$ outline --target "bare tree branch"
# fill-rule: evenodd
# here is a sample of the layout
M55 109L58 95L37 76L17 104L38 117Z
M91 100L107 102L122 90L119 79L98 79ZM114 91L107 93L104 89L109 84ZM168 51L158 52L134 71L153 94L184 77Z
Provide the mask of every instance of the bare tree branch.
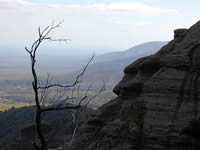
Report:
M77 75L73 83L68 85L58 84L51 84L51 79L49 74L47 77L47 79L43 86L40 86L40 83L38 79L37 72L35 68L36 60L36 55L40 45L41 45L44 40L52 42L56 41L61 42L66 42L70 39L54 39L50 36L49 35L53 30L60 27L63 22L64 21L62 21L55 25L53 21L50 26L48 26L42 30L39 26L38 29L38 39L34 41L30 49L29 50L26 46L25 49L30 56L31 64L31 70L33 78L32 86L34 93L34 98L36 105L35 121L38 137L35 142L34 145L35 149L40 150L48 150L46 137L43 132L42 127L41 117L42 113L52 111L66 110L67 109L78 110L74 118L75 129L73 135L71 143L72 141L73 143L73 139L76 133L78 126L78 119L80 114L82 110L86 108L91 101L93 99L102 92L103 92L105 86L98 91L96 94L89 98L88 95L91 86L89 86L84 95L80 98L79 92L80 88L80 86L76 86L81 82L84 75L89 65L94 58L94 55L91 57L86 65L83 69L81 73ZM72 88L72 96L70 97L69 96L65 94L65 88ZM49 98L53 96L53 97L54 102L52 106L46 105ZM65 103L71 99L73 102L76 98L77 102L76 104ZM77 88L78 92L78 97L74 97L74 92L76 88ZM57 92L52 94L51 90L57 90L55 91Z
M76 106L72 106L58 107L50 107L41 109L41 112L54 111L62 110L71 109L77 109L81 107L82 106L78 105Z
M90 59L87 64L83 69L81 73L78 75L77 76L75 80L72 84L66 85L58 84L54 84L46 86L41 87L43 86L40 86L37 88L39 89L43 89L55 87L60 87L67 88L74 87L77 83L81 82L80 78L83 76L89 65L93 59L94 58L94 54Z
M35 145L34 143L36 149L43 150L47 149L47 146L46 141L41 128L41 115L42 111L41 104L40 105L41 100L44 100L44 96L43 99L39 99L38 83L38 79L36 70L35 69L36 57L36 53L39 47L44 40L52 40L52 38L50 37L47 38L47 37L51 32L53 30L57 28L61 25L63 21L55 25L54 24L53 22L50 28L48 25L42 32L39 26L38 31L39 36L37 40L34 42L33 43L30 50L26 47L25 48L25 49L28 53L30 57L31 61L31 68L33 79L32 85L34 92L36 107L36 116L35 120L37 125L37 130L38 136L40 140L40 146L35 143ZM62 39L62 41L66 41L68 39ZM45 94L47 89L48 91L48 89L47 87L45 90Z
M88 99L88 101L79 108L77 109L73 109L72 112L73 122L75 127L74 128L73 132L72 137L68 145L67 149L70 150L71 147L74 141L74 139L78 129L79 120L81 112L83 112L85 109L86 111L86 109L88 105L91 101L92 100L95 98L105 90L105 84L103 81L103 85L101 89L94 95ZM91 84L86 91L85 93L85 97L86 96L88 92L91 87ZM79 101L82 103L83 101L84 100Z

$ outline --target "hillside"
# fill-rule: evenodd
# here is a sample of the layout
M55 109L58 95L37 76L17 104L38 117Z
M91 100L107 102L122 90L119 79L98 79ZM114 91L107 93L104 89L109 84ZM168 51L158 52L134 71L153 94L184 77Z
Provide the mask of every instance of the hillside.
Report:
M109 61L122 60L128 58L134 58L136 59L143 56L143 57L146 56L150 55L156 52L162 47L168 43L169 42L161 41L151 41L153 42L148 42L137 45L130 48L126 50L117 52L112 52L96 57L95 62L105 62Z
M35 132L31 133L31 137L29 139L29 132L30 128L32 128L34 119L34 107L28 106L30 107L24 107L15 109L14 107L6 111L2 112L0 110L0 148L1 150L5 148L7 150L17 150L17 149L21 150L20 147L29 147L29 148L33 146L30 141L34 136ZM51 130L53 137L51 135L51 139L52 144L54 143L63 144L63 139L71 136L74 126L73 122L72 121L72 111L70 110L64 110L62 111L58 111L46 113L43 116L43 120L45 124L46 124L48 128L51 128ZM94 110L87 108L89 109L87 109L81 113L80 119L80 123L84 122L85 121L93 114ZM26 139L26 143L24 142L24 138ZM31 129L32 130L34 131L34 129Z
M85 75L85 78L86 82L91 82L94 84L95 82L100 83L103 81L105 81L108 88L108 89L112 89L123 76L123 72L122 70L129 64L133 61L141 57L151 55L155 53L163 46L167 44L167 42L164 42L156 41L154 42L148 42L135 46L124 51L108 53L100 56L95 57L94 62L88 69ZM73 77L75 73L74 72Z
M200 49L200 21L199 21L189 29L179 29L174 31L174 39L161 49L154 55L141 58L126 67L124 71L125 74L123 78L113 90L118 97L99 108L96 115L85 124L77 135L73 150L139 150L137 149L144 150L187 150L191 149L198 150L200 149L199 130L200 123L199 104L200 97L198 93L200 92L199 87L200 79L199 81Z

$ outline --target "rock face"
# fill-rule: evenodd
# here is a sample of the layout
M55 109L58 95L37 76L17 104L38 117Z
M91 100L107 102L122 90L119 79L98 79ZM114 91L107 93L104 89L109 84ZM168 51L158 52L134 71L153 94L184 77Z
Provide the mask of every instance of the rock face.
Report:
M200 129L198 127L199 119L199 107L198 103L200 99L199 95L200 91L199 87L200 63L200 22L198 22L187 30L185 29L175 30L175 34L174 39L161 49L155 54L147 57L141 58L126 67L124 71L125 75L118 85L113 90L118 96L117 98L104 105L97 110L97 114L84 125L76 137L76 140L72 148L74 150L177 150L200 149L199 142ZM187 127L193 125L196 127Z

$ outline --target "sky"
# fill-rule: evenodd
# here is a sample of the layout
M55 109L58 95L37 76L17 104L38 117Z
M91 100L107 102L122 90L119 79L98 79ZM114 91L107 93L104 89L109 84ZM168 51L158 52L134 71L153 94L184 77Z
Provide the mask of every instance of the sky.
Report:
M0 0L0 16L1 20L0 25L0 47L6 46L11 47L29 46L38 37L38 27L44 28L49 25L54 21L56 23L64 20L60 28L54 30L51 36L58 38L63 38L72 39L67 44L59 43L45 43L45 46L57 46L66 47L74 49L84 49L108 51L115 50L124 50L138 44L150 41L168 41L173 39L173 30L179 28L188 28L199 20L200 10L199 8L200 4L200 0L130 0Z

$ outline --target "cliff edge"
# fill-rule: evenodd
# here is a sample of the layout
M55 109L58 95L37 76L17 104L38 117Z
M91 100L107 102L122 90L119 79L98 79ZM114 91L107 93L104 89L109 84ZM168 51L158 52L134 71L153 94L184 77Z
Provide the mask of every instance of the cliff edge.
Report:
M74 150L170 150L182 150L190 148L195 149L200 149L198 136L200 132L198 128L199 118L199 91L200 59L200 22L198 22L189 29L178 29L174 31L174 39L165 46L160 49L156 54L139 59L126 67L124 71L125 75L113 91L117 94L117 98L104 105L97 110L97 114L84 125L76 136L76 140L72 148ZM191 127L193 125L197 128Z

